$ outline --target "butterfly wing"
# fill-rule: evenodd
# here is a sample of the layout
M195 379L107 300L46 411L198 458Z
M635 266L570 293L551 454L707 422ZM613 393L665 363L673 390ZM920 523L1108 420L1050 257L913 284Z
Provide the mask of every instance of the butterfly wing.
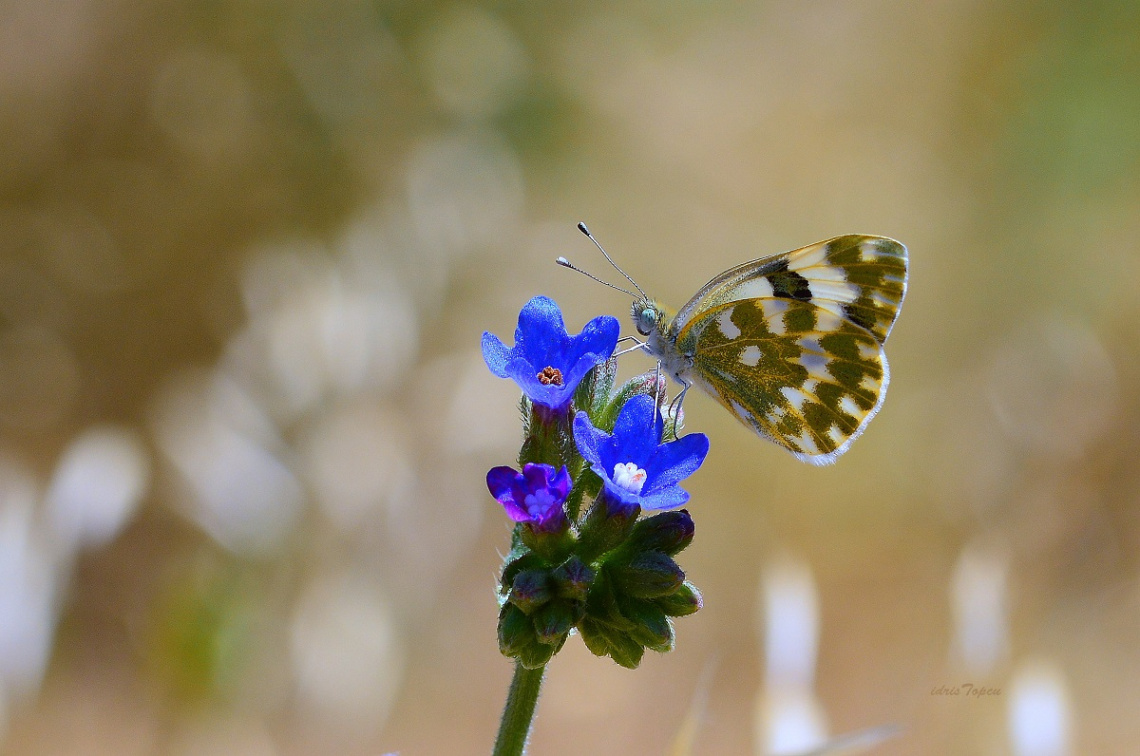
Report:
M906 292L906 250L900 243L881 237L845 236L739 266L715 278L680 312L675 321L676 350L692 359L691 378L758 434L786 448L799 459L815 464L831 464L858 437L881 406L890 377L883 346Z
M885 343L905 297L907 277L907 251L904 245L887 237L864 235L846 235L820 242L795 250L741 264L719 275L704 286L678 313L672 325L676 336L687 327L693 318L724 303L754 298L776 298L810 302L870 332L879 344Z

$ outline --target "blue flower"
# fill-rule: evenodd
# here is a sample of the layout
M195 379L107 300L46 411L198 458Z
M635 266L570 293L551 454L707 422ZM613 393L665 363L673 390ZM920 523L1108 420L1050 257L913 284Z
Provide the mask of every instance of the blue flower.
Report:
M587 323L582 332L575 336L568 335L561 312L554 301L546 297L535 297L524 306L519 316L514 347L508 349L499 338L488 332L482 337L482 351L488 367L496 376L512 378L534 403L558 410L569 404L579 383L593 367L609 358L616 347L620 329L617 319L610 316L600 316Z
M556 472L554 467L544 464L527 463L521 473L507 466L494 467L487 473L487 485L492 496L502 504L508 516L516 522L528 522L537 532L555 532L565 528L569 524L563 506L572 485L566 466Z
M595 428L583 412L574 419L574 435L578 450L604 482L604 494L611 500L631 508L636 505L649 510L670 509L685 505L690 495L678 483L696 471L704 461L709 449L708 437L701 433L689 434L669 443L659 443L663 429L663 422L652 395L635 395L627 401L620 411L612 435Z

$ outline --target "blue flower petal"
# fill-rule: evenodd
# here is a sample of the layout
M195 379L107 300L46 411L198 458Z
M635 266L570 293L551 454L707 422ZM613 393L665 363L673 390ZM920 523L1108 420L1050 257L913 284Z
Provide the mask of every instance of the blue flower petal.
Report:
M553 300L542 296L532 298L520 311L515 337L516 343L509 349L494 335L486 332L483 337L483 354L488 367L496 376L514 379L533 403L560 410L569 404L578 385L594 366L610 357L616 347L620 327L616 319L603 315L590 321L579 335L573 336L567 334L561 312ZM556 369L561 376L560 383L544 383L537 378L546 368Z
M659 443L663 422L652 395L636 395L628 400L619 413L612 436L596 429L584 414L576 415L574 423L574 435L578 450L604 482L604 497L628 506L637 505L644 509L670 509L682 506L689 500L689 494L677 484L697 470L706 458L709 448L709 440L704 434L691 434L669 443ZM613 479L615 464L630 462L645 470L647 480L639 493L633 493L616 484Z
M497 336L485 331L482 338L482 352L486 363L491 372L498 377L507 377L506 367L512 356L511 351Z
M515 346L516 354L530 361L536 368L536 372L552 363L551 355L563 353L570 339L566 331L561 311L553 300L547 297L537 296L526 303L520 312L515 335Z
M622 439L620 455L623 459L617 461L632 461L638 463L639 467L644 467L658 446L663 428L663 423L654 396L639 394L630 398L621 409L615 422L614 437Z
M549 486L552 491L556 492L558 498L564 501L567 497L573 485L567 468L564 464L553 477L549 481Z
M590 321L579 335L571 338L570 348L565 356L564 384L576 386L594 366L610 358L614 352L620 333L620 325L616 318L609 316L600 316Z
M643 509L652 510L672 509L680 507L686 504L690 497L690 493L675 485L656 493L641 497L640 505Z
M648 474L643 493L649 495L668 487L672 487L695 472L702 464L709 450L709 438L705 435L698 432L684 436L670 443L661 445L654 451L645 468Z
M488 471L487 478L488 489L492 495L504 508L511 519L517 522L522 522L530 519L529 514L517 499L518 473L512 468L505 466L498 466Z
M576 445L580 454L594 467L596 472L598 466L602 465L602 455L603 447L610 438L610 436L593 425L585 413L578 413L574 419L574 436ZM604 477L604 473L598 472Z

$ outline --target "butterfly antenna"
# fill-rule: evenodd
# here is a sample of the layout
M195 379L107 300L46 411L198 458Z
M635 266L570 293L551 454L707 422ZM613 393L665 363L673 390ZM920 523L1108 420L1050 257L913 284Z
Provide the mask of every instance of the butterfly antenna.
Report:
M564 257L558 257L555 262L561 266L578 272L599 283L622 292L632 297L637 296L632 292L601 279L577 267L571 263Z
M618 266L601 245L593 236L585 224L579 221L577 228L594 243L613 267L627 279L641 295L643 299L648 299L647 295L633 279Z

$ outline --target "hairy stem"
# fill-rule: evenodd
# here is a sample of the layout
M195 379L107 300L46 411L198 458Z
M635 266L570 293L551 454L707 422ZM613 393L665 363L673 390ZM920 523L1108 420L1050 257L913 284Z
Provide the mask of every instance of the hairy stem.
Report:
M504 709L497 738L492 756L520 756L524 754L546 666L535 669L528 669L516 662L515 670Z

